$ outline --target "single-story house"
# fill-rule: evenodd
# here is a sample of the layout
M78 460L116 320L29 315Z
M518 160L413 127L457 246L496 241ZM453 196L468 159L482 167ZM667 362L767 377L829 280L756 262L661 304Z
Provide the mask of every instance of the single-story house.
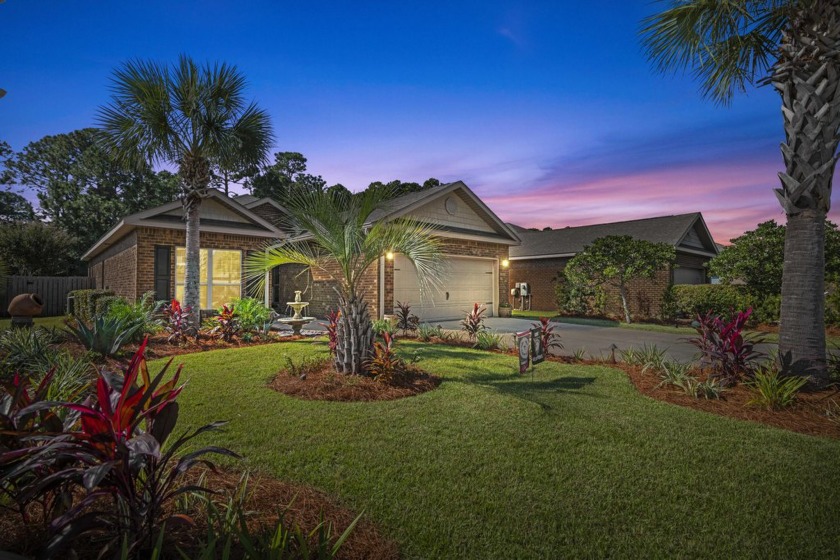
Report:
M718 254L718 248L700 212L619 222L540 231L530 230L509 224L519 235L521 244L510 249L510 288L521 282L527 282L531 290L531 309L548 311L557 309L555 286L568 261L596 239L612 235L626 235L642 240L673 245L676 251L676 266L661 271L653 278L634 281L630 291L631 312L640 317L656 317L664 290L671 284L700 284L709 282L706 266L709 260Z
M520 243L517 234L494 214L463 182L459 181L393 199L372 217L374 221L409 217L435 225L446 256L446 276L440 293L421 295L414 266L398 253L391 261L384 256L371 268L365 288L373 318L391 314L397 301L411 304L413 312L426 321L459 318L477 302L486 304L489 316L496 314L499 303L508 301L508 268L509 248ZM185 227L179 201L125 217L83 255L97 288L112 289L116 294L134 300L151 289L158 299L182 298L185 266ZM213 309L232 299L245 296L248 291L242 271L246 254L261 249L274 240L286 240L290 234L283 230L283 207L270 199L258 199L252 196L229 197L212 189L200 208L201 284L201 309ZM310 301L308 313L321 318L335 303L334 280L320 271L307 271L298 265L284 265L272 271L264 297L268 304L283 312L287 301L292 300L294 290L304 290L304 300Z

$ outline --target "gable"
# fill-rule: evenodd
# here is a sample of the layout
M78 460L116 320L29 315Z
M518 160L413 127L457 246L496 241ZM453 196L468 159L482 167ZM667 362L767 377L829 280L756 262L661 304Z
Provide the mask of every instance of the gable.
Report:
M714 255L718 253L717 247L701 216L698 217L677 244L676 248L692 252L700 252Z
M200 219L218 222L225 222L233 224L250 224L252 221L246 218L229 207L223 205L216 199L209 198L203 201L200 207ZM159 216L173 216L181 219L183 215L183 210L180 206L158 215ZM150 220L158 217L156 216L149 216Z
M454 191L444 196L437 198L407 214L408 217L438 226L455 229L485 233L497 233L496 229L492 227L488 220L480 215L476 204L458 191Z

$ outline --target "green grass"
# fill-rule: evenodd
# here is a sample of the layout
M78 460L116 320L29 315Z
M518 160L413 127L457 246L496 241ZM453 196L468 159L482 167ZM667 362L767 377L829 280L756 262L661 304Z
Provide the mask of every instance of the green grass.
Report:
M53 317L37 317L33 319L35 325L50 328L54 327L57 328L65 328L64 320L65 316L57 316ZM11 318L6 318L4 319L0 319L0 330L5 330L11 327Z
M189 382L181 398L181 429L222 418L232 421L214 440L246 456L241 466L259 469L282 478L309 483L339 497L347 506L363 511L399 542L405 558L637 558L641 557L768 558L823 558L840 556L840 442L801 435L756 424L728 419L651 400L636 393L623 373L606 367L565 365L551 362L538 365L534 377L514 374L514 357L459 348L399 342L408 351L423 346L423 367L445 378L438 390L413 398L379 403L336 403L299 401L266 389L266 383L290 356L296 359L325 352L323 347L300 341L177 357Z

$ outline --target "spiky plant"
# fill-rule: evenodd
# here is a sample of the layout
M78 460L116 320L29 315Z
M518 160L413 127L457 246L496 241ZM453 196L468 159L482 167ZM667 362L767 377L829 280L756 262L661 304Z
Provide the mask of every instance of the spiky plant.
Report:
M199 211L202 199L207 196L215 168L222 162L238 161L244 166L262 164L272 141L272 131L269 115L244 98L245 79L235 66L224 64L200 65L187 56L181 56L177 64L169 66L138 60L127 62L115 71L112 80L112 102L100 109L98 120L103 145L117 160L140 167L156 163L170 163L178 167L186 229L185 308L200 309L199 292L200 253L199 240ZM193 326L198 326L199 317L198 312L188 318Z
M364 365L371 354L374 335L362 280L366 272L387 252L401 253L415 265L422 291L437 288L443 263L439 243L432 226L411 219L399 218L388 221L377 220L376 216L393 194L387 189L370 189L348 198L332 191L301 191L293 193L285 202L290 230L303 233L297 237L250 254L245 260L245 275L260 291L264 286L266 272L277 266L291 263L304 265L337 282L338 307L339 315L336 330L335 366L338 372L357 374L364 372Z
M787 216L779 349L795 373L815 376L819 383L826 383L826 346L824 326L824 274L825 218L830 208L832 182L840 139L840 2L835 0L668 0L669 8L645 20L641 34L650 59L662 70L689 69L701 80L703 93L717 102L728 103L737 91L744 91L749 84L771 84L781 95L785 142L780 146L786 170L779 174L781 185L775 192Z

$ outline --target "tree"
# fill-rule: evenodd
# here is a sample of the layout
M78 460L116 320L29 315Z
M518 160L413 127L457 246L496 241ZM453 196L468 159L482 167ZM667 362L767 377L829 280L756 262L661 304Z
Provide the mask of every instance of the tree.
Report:
M700 80L703 93L717 102L728 103L737 91L745 91L747 84L772 84L781 96L785 141L781 147L785 169L779 176L782 185L774 191L788 218L784 254L779 352L791 373L812 374L817 385L827 383L826 350L824 311L824 280L825 220L830 207L832 181L840 138L840 3L835 0L742 0L726 1L692 0L670 0L670 8L645 20L642 31L643 41L650 59L662 70L691 69Z
M35 219L35 213L31 203L22 196L18 194L8 191L0 191L0 222L31 221Z
M374 335L363 286L363 274L388 251L401 253L414 263L422 286L427 288L436 286L442 261L440 246L430 226L407 219L370 223L370 216L392 196L386 190L366 191L349 198L337 191L327 192L313 190L297 192L285 202L295 230L309 232L305 238L286 242L267 249L263 252L254 252L246 258L246 277L262 289L266 272L277 266L291 263L307 265L338 281L339 310L341 314L337 329L336 369L342 373L362 374L365 362L371 351Z
M46 136L29 144L9 161L9 165L14 174L14 182L36 192L43 217L66 231L78 241L73 253L80 255L125 215L172 201L178 193L170 172L155 173L147 166L132 170L108 155L98 143L97 129L87 128L64 134Z
M278 152L274 154L275 162L247 178L245 183L252 195L260 198L269 197L282 204L297 191L307 191L311 190L322 191L326 189L326 183L321 176L316 176L305 173L307 169L307 160L300 152Z
M755 230L751 230L738 237L731 240L732 244L724 249L719 255L710 261L709 268L711 274L720 277L723 282L743 281L748 291L759 298L765 298L769 296L777 296L781 293L784 261L784 250L786 227L771 220L759 224ZM834 223L826 221L826 254L825 275L827 279L836 278L840 273L840 231Z
M604 285L612 286L618 290L626 324L631 322L628 300L627 288L630 281L640 278L650 278L665 267L673 264L675 257L675 250L673 246L665 243L656 243L635 239L627 235L613 235L597 239L569 261L565 268L565 275L570 284L578 287L593 288Z
M370 183L366 190L382 190L388 193L392 197L396 197L415 192L419 192L440 186L441 182L434 178L428 178L422 185L414 182L403 182L400 180L395 180L385 183L378 181Z
M5 263L7 274L30 276L62 276L71 275L76 272L78 261L74 249L77 240L58 227L37 221L0 224L0 262Z
M177 165L186 229L185 305L196 310L200 308L199 290L200 250L199 226L200 206L210 187L214 168L221 162L235 161L244 167L261 165L272 139L270 119L266 113L244 98L245 78L234 66L220 64L200 66L190 58L181 55L178 63L170 67L151 62L135 61L126 63L114 73L111 103L100 110L99 119L104 147L119 161L138 168L162 161ZM200 314L192 313L189 320L197 324Z

